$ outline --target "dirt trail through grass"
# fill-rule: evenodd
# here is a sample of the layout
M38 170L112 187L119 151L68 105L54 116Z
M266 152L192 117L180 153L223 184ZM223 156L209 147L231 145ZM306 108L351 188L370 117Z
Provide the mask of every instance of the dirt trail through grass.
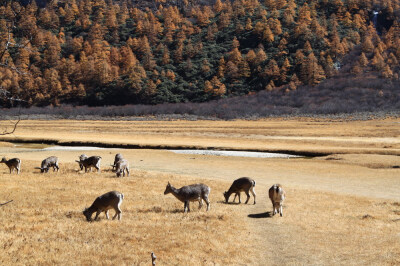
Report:
M357 163L348 163L332 160L310 159L261 159L182 155L159 151L139 152L135 155L143 159L137 165L140 169L153 170L213 179L232 180L241 176L249 176L256 179L257 204L247 206L245 214L252 229L251 238L237 240L246 242L255 237L254 249L259 251L259 265L298 264L309 264L378 262L378 258L384 264L393 262L392 254L400 254L400 234L391 232L400 232L400 223L395 221L400 218L393 202L400 201L400 183L398 179L400 169L373 169L362 166ZM267 195L268 187L277 182L283 184L289 195L285 203L284 217L270 217L271 204ZM364 241L374 241L382 246L383 254L378 254L373 245L364 243ZM214 201L222 199L222 195L213 194ZM399 158L394 157L395 163L400 163ZM384 228L375 233L376 227ZM362 217L372 217L370 221Z

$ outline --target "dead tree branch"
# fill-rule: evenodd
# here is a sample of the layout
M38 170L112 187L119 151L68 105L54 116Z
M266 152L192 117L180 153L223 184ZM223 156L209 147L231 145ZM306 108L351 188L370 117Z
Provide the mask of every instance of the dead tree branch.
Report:
M34 37L30 34L25 38L23 38L18 41L13 41L13 31L17 28L16 26L18 23L22 9L18 8L18 4L14 5L12 1L6 1L1 3L1 5L11 5L11 9L13 13L13 17L2 17L1 19L6 21L7 31L3 33L7 39L1 44L0 51L0 68L7 68L21 75L25 75L29 74L23 71L8 61L7 55L10 49L14 48L30 50L29 45ZM0 87L0 97L8 101L13 105L14 102L27 102L27 101L20 99L17 95L13 95L8 91L4 88ZM15 122L13 122L13 126L11 130L5 129L0 135L6 135L13 134L16 130L18 125L21 120L20 111L21 113L21 104L19 108L18 120Z
M5 135L13 134L15 131L18 125L21 120L20 116L19 116L17 121L14 123L13 128L11 131L8 131L6 128L3 133L0 133L0 136Z
M1 203L0 206L6 205L7 204L11 202L13 202L13 200L10 200L4 203Z

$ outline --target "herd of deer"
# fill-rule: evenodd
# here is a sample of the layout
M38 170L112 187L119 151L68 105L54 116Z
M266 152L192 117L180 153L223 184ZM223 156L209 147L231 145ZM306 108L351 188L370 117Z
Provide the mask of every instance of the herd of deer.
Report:
M199 210L203 204L203 200L207 203L207 212L210 207L209 194L211 188L204 184L194 184L182 187L178 189L174 187L168 182L165 190L164 195L171 193L179 200L184 203L184 212L190 212L189 202L194 201L199 201ZM82 212L88 221L92 221L92 215L96 212L95 221L101 212L105 212L106 218L109 219L108 210L112 209L116 210L113 218L121 219L122 213L120 208L124 195L117 191L111 191L96 198L92 205ZM250 191L254 199L254 204L256 204L256 195L254 188L256 184L255 180L248 177L241 177L233 182L228 191L223 193L227 204L231 194L235 194L233 202L235 202L237 195L241 204L240 193L244 191L247 196L246 205L250 198ZM273 215L278 214L283 215L282 208L283 202L286 196L285 192L280 184L274 184L269 190L269 197L272 203L273 209ZM100 163L102 158L99 156L93 156L89 157L83 153L76 161L79 165L81 171L85 167L85 173L93 167L100 173ZM119 152L115 157L112 171L116 173L117 177L125 176L125 171L129 177L129 163ZM47 173L52 166L54 172L59 170L58 159L56 156L50 156L42 161L41 166L34 169L40 169L42 173ZM21 170L21 160L17 158L10 159L2 158L1 163L5 163L10 170L10 174L16 170L18 175Z

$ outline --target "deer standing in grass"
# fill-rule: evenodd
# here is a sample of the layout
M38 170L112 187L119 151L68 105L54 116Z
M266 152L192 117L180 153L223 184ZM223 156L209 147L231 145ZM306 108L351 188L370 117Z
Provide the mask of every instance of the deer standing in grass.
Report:
M85 169L85 173L89 171L87 170L90 169L90 172L92 167L96 168L99 173L100 171L100 163L102 158L99 156L94 156L88 157L84 154L82 154L79 158L79 162L77 159L76 162L78 162L81 170L83 170L84 167Z
M125 171L127 172L127 176L129 176L130 172L129 171L129 162L125 159L120 159L115 165L115 169L117 177L121 177L122 174L125 178Z
M117 162L123 159L124 159L122 154L118 153L115 155L114 164L111 166L113 166L112 171L115 171L115 169Z
M10 171L10 175L15 170L17 170L17 174L19 174L21 169L21 160L18 158L13 158L9 160L7 160L4 156L0 162L6 164Z
M113 218L113 221L118 215L118 220L121 220L122 212L120 208L120 204L121 205L124 198L123 194L117 191L111 191L109 192L104 194L96 198L92 205L84 210L83 213L88 221L92 221L91 217L93 213L97 212L96 213L94 220L97 220L98 217L101 212L105 212L106 218L109 219L108 212L109 209L114 209L116 213L115 214Z
M168 183L164 192L164 195L171 193L179 200L184 203L184 212L188 211L189 213L190 211L189 202L192 201L198 201L199 203L199 209L201 208L203 204L202 200L206 201L207 207L207 211L208 211L210 207L210 203L208 197L209 197L210 189L209 187L203 184L195 184L182 187L178 189L174 187L168 182Z
M246 193L247 197L245 204L247 204L250 198L249 190L251 192L254 198L254 204L256 204L256 195L254 189L256 183L253 179L246 177L242 177L240 178L235 180L232 184L228 191L224 192L224 196L227 203L229 199L229 198L232 193L235 193L235 196L233 200L234 203L237 195L239 198L239 203L241 203L240 196L240 192L243 191Z
M34 168L42 170L41 171L41 173L46 173L48 172L50 167L53 167L53 173L55 170L59 171L58 158L55 156L50 156L42 161L40 169L38 166Z
M272 203L273 207L273 215L274 215L279 212L281 217L283 216L282 205L283 207L283 201L285 200L286 196L286 192L285 192L280 184L274 184L269 190L269 197Z

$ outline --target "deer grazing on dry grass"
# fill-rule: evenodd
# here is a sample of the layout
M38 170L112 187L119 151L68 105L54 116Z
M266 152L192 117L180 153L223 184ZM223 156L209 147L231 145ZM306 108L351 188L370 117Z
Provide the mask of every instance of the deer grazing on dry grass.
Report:
M281 217L283 216L282 207L284 199L285 201L286 194L281 185L279 184L274 184L269 190L269 197L271 200L273 207L273 215L274 215L279 212Z
M13 158L9 160L7 160L4 156L0 162L6 164L10 171L10 175L15 170L17 170L17 174L19 174L21 169L21 160L17 158Z
M124 196L122 193L115 191L111 191L109 192L104 194L96 198L92 205L84 210L83 213L87 220L88 221L92 221L91 217L93 213L97 212L96 213L94 220L97 220L98 217L101 212L105 212L106 218L109 219L108 212L109 209L114 209L116 213L115 214L113 218L113 221L118 215L118 220L121 220L122 212L120 208L120 204L121 205L124 198Z
M50 156L42 161L41 166L42 167L35 167L35 169L40 169L41 171L41 173L46 173L48 172L50 167L53 167L53 172L57 170L57 172L59 171L58 158L55 156Z
M122 159L118 161L117 162L114 166L115 166L115 169L117 177L121 177L122 174L125 178L125 171L127 172L127 176L129 176L130 172L129 171L129 163L126 159Z
M178 189L174 187L168 182L168 183L164 192L164 195L171 193L179 200L184 203L184 212L188 211L189 213L190 211L189 202L192 201L199 201L199 209L201 208L203 204L202 200L206 201L207 207L207 211L208 211L210 207L210 203L208 197L209 197L210 189L209 187L203 184L195 184L182 187Z
M114 164L111 166L113 166L112 171L115 171L115 169L117 162L123 159L124 159L122 154L118 153L115 155Z
M224 192L224 196L227 203L228 202L229 198L232 193L235 193L235 196L233 200L234 203L237 195L239 198L239 203L241 203L240 196L240 192L243 191L246 193L247 197L245 204L247 204L250 198L250 196L249 192L251 192L254 198L254 204L256 204L256 195L254 189L256 183L253 179L246 177L242 177L240 178L235 180L232 184L228 191Z
M80 170L84 170L82 169L85 168L85 173L89 171L87 170L90 169L90 172L92 167L96 168L99 173L100 171L100 163L102 158L99 156L94 156L88 157L84 154L83 154L79 157L79 161L77 160L75 161L79 163L80 169Z

